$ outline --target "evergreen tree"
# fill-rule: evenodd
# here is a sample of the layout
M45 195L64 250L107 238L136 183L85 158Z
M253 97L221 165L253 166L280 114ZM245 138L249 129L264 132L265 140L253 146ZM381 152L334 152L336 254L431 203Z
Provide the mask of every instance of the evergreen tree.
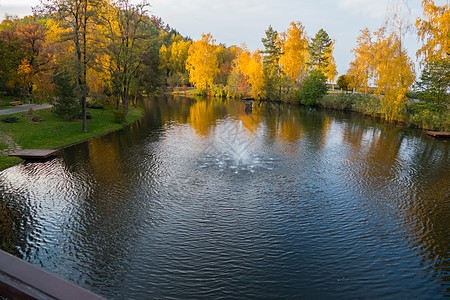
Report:
M265 50L261 51L263 54L263 60L265 83L265 94L268 99L275 99L280 98L281 90L281 70L279 65L279 61L282 53L281 50L281 42L278 37L278 33L270 24L268 30L265 31L266 37L261 39ZM279 88L279 93L276 92L277 88Z
M333 43L326 31L320 29L317 33L314 38L312 38L308 49L310 56L310 65L314 68L318 69L323 70L327 68L329 63L329 52L332 51L331 47Z
M424 100L432 104L442 105L443 104L450 104L450 61L446 59L437 59L435 60L431 60L427 62L421 76L420 80L417 84L418 88L422 91Z
M77 85L72 79L69 74L67 70L65 70L58 74L54 76L55 89L57 100L54 106L54 112L62 118L67 119L71 119L78 116L81 111L81 106L77 100L78 96L76 92Z

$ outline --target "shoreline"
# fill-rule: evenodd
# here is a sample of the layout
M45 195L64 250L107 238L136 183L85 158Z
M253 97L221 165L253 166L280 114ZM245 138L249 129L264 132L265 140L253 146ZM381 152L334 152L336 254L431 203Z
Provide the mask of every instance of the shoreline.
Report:
M105 111L90 109L91 113L95 114L94 119L88 120L88 132L84 133L81 129L81 120L67 121L54 119L48 121L52 125L59 125L54 127L45 128L37 134L22 134L32 122L23 122L25 129L14 128L13 133L4 131L2 127L11 127L15 125L0 123L0 133L10 138L17 147L24 148L37 149L44 148L60 150L121 130L130 126L144 117L142 109L132 107L130 112L126 120L123 124L114 123L111 117L112 111ZM25 160L16 157L12 157L7 154L3 154L0 150L0 171L21 163ZM61 136L61 130L64 126L68 130L76 129L76 135L70 137L70 133L62 133L66 136ZM48 116L51 109L44 109L39 112ZM53 138L49 138L45 139L45 137L53 132ZM14 115L20 116L24 119L23 113L15 113ZM4 149L0 149L4 152L11 150L7 147ZM27 139L34 139L31 143ZM45 131L45 129L50 129L51 132ZM62 140L67 139L67 144ZM18 136L9 137L14 134ZM37 138L38 142L33 141ZM44 125L47 121L43 121Z
M314 107L319 109L335 111L344 111L356 113L376 119L382 122L386 122L394 126L399 125L405 128L412 128L424 131L448 132L448 125L439 124L441 126L428 126L431 124L425 124L427 120L420 120L413 122L410 118L410 113L406 114L403 119L400 119L388 121L381 115L382 113L381 108L377 108L376 111L370 111L371 108L364 107L364 105L358 109L353 106L357 103L350 99L357 97L366 98L375 97L371 94L349 93L336 91L338 92L327 93L317 104L313 106L307 106L295 101L271 100L262 99L252 101L257 101L271 103L281 103L291 105L295 105L307 107ZM329 97L343 97L351 100L351 103L327 103L325 98ZM197 98L192 93L188 94L186 92L182 93L178 91L174 91L172 92L165 92L166 95L181 96L191 98ZM212 95L208 95L207 98L224 99L230 99L238 101L243 100L238 98L232 98L216 97ZM408 107L412 104L408 103ZM438 114L434 113L437 117Z

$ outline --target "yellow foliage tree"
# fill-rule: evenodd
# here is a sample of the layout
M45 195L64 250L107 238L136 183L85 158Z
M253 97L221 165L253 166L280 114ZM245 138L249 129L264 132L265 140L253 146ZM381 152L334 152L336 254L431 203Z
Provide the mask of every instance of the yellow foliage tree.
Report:
M164 43L161 47L159 51L160 65L159 64L160 69L164 71L165 74L168 78L168 83L183 84L187 84L189 80L186 68L186 62L191 44L191 41L186 41L179 35L173 35L170 39L170 45L166 46Z
M236 59L235 68L239 72L245 76L247 80L250 84L253 97L257 99L261 99L264 95L264 88L265 84L264 73L263 60L258 50L252 53L244 48Z
M436 5L434 0L422 0L423 12L425 19L418 18L415 23L418 33L419 39L423 42L423 46L418 50L417 55L419 56L423 56L425 60L433 60L446 57L450 55L450 8L448 4L440 6Z
M189 49L189 53L188 57L186 61L186 67L189 73L190 81L198 88L203 88L203 86L206 90L208 86L213 86L214 78L219 71L217 59L215 55L215 47L214 43L215 41L212 37L212 35L208 33L209 34L202 34L202 39L197 41L193 42Z
M338 74L335 60L333 56L334 46L335 41L332 41L332 43L329 48L329 50L325 52L325 57L328 62L328 63L322 71L327 78L328 82L333 83L335 78Z
M380 98L384 116L387 121L399 120L401 110L407 102L406 94L410 86L414 83L415 77L414 64L412 60L406 55L406 51L402 49L400 39L397 35L393 34L386 35L385 28L382 28L375 33L377 40L374 45L375 61L376 65L375 74L375 82L377 86L377 94Z
M376 66L374 60L374 44L372 40L372 35L370 31L366 28L361 31L361 35L357 39L357 47L351 50L355 57L353 61L350 63L350 67L347 73L352 76L353 79L351 83L351 88L356 88L362 85L365 93L368 91L369 81L373 77L375 68Z
M292 84L293 83L306 74L307 68L306 64L309 58L308 47L308 41L304 27L300 22L291 22L287 32L281 34L282 53L279 62L282 67L283 72Z
M186 69L186 61L188 57L190 47L192 42L190 41L184 41L183 39L179 39L181 40L175 42L171 45L170 64L173 71L177 73L185 73Z

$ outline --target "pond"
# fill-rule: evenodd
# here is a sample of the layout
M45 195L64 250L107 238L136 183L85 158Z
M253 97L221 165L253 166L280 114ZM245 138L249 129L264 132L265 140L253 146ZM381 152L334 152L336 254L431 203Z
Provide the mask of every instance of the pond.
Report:
M252 298L256 299L321 298L345 299L352 298L437 298L450 296L450 170L449 141L430 138L420 131L390 125L358 114L320 110L280 104L254 102L251 109L245 107L245 102L164 97L140 102L146 113L143 119L126 129L64 149L56 158L42 162L23 163L0 172L4 248L25 260L111 299L175 298L188 299Z

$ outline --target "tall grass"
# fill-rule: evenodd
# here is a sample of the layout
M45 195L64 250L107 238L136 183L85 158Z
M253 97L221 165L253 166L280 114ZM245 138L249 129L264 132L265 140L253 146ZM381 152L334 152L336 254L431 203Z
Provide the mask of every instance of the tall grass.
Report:
M408 104L408 109L402 111L402 112L395 121L400 122L404 122L410 127L414 127L431 130L444 131L450 131L450 110L445 106L432 105L421 102L419 103ZM377 117L383 117L383 112L380 100L371 95L355 94L328 94L319 100L319 106L323 108L329 109L353 111L359 112L366 115Z

